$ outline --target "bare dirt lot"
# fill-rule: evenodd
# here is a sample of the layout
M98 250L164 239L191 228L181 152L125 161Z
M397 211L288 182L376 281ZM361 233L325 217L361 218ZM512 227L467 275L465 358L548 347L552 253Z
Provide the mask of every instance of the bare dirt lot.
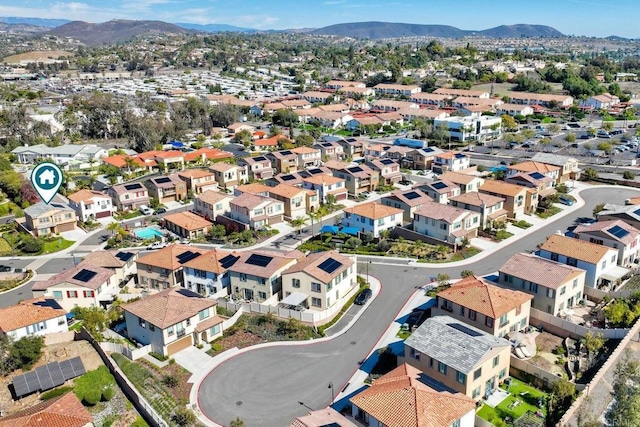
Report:
M18 62L22 60L35 60L52 58L53 59L57 59L62 56L72 57L75 54L65 51L61 51L55 50L53 51L34 51L26 52L10 56L3 59L3 62L10 62L8 63Z
M35 367L40 366L53 361L61 361L80 356L85 367L86 371L94 370L103 364L98 354L87 341L70 341L51 345L44 348L43 355ZM0 408L8 414L22 410L39 402L39 394L37 393L23 398L17 401L13 401L9 387L13 377L22 374L22 371L16 371L7 377L0 378Z

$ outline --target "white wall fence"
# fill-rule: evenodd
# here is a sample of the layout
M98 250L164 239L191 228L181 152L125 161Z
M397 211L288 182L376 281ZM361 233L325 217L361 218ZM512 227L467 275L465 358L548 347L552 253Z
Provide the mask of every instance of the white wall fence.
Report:
M549 314L537 309L531 308L530 313L530 325L535 326L540 326L556 335L577 339L585 337L587 332L598 333L602 333L606 339L623 339L628 333L630 329L605 329L585 327L561 318Z
M584 294L590 297L590 300L600 301L607 297L612 299L619 298L628 298L634 293L638 292L638 290L632 290L610 291L605 291L585 286L584 290Z
M227 319L223 321L222 326L222 331L226 330L235 324L238 319L244 312L244 308L241 307L234 315Z
M539 382L538 386L549 386L553 382L560 379L558 376L535 365L525 360L522 360L511 354L510 367L522 372L524 372L534 376ZM587 387L583 384L576 384L576 389L580 391Z
M62 332L44 335L44 340L46 346L50 345L66 342L74 341L75 337L75 331L69 331L65 332Z
M125 356L131 360L136 360L151 352L151 345L144 346L140 348L133 349L129 347L118 343L108 342L100 342L99 344L101 348L105 351L110 352L116 352L121 354Z
M359 286L354 286L348 293L344 295L331 307L322 311L309 310L299 311L268 305L253 302L249 303L233 303L224 299L218 299L219 306L223 307L230 311L236 312L241 310L245 313L253 313L266 314L271 313L278 317L288 319L292 318L314 326L320 326L331 321L340 311L346 302L359 290ZM223 322L223 329L225 327Z

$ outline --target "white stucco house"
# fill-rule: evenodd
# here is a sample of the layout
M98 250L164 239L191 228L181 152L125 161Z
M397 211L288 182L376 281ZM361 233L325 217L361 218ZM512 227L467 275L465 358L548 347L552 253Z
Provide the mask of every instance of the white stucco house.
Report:
M66 313L55 300L44 298L36 298L22 301L17 304L4 308L0 309L0 336L6 336L16 340L26 336L40 336L55 333L68 331Z

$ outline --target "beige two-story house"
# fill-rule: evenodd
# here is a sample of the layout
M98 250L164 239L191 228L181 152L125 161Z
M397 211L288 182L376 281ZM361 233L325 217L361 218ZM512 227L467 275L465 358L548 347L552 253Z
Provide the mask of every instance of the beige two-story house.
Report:
M66 231L70 231L75 229L77 220L76 214L73 209L58 202L53 202L49 204L39 202L24 209L25 221L21 223L26 230L30 232L36 237L60 233Z
M182 269L182 265L206 252L206 250L190 246L173 244L159 250L145 255L136 260L137 270L137 282L139 286L155 290L160 290L170 288L177 286L183 286L184 280Z

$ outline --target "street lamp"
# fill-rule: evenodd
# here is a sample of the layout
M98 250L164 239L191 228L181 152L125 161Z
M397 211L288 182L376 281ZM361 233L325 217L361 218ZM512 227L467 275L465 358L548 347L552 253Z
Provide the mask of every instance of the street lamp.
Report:
M333 403L334 399L335 399L334 392L334 387L332 382L329 382L328 387L330 390L331 388L331 399L330 404Z
M76 265L76 260L75 255L72 251L71 255L73 259L73 264L75 268Z

